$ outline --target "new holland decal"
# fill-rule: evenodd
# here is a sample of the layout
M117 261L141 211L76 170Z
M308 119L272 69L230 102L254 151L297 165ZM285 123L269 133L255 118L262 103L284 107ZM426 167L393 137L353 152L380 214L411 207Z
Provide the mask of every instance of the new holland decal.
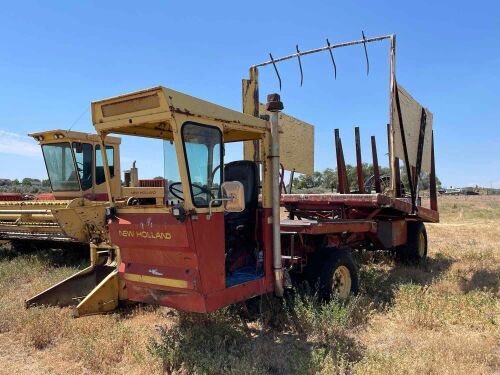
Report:
M171 233L167 232L159 232L145 231L123 230L119 230L117 234L121 237L147 239L172 240L172 236Z

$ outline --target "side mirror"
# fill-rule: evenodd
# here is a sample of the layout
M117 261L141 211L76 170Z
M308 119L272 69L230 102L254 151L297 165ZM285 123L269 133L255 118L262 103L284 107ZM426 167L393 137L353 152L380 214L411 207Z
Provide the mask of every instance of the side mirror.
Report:
M215 198L210 200L209 205L209 213L207 217L207 221L211 218L212 212L212 207L213 203L222 201L224 205L224 210L227 212L242 212L245 208L244 187L242 183L238 181L229 181L222 183L221 188L223 198Z
M242 183L238 181L229 181L222 183L221 187L223 196L224 208L226 212L242 212L245 208L245 204L244 187Z

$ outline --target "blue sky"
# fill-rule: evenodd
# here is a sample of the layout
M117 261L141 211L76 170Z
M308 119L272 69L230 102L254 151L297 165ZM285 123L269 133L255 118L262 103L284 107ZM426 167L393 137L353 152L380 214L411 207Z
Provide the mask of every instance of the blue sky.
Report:
M500 68L500 5L492 1L422 1L418 2L348 1L309 1L244 2L228 1L167 1L5 2L0 13L1 56L0 61L0 178L46 177L42 156L35 142L24 136L29 132L58 128L92 132L89 108L90 101L158 85L163 85L241 111L241 79L247 77L249 65L266 60L270 51L275 57L294 52L296 43L302 49L320 47L328 37L332 43L359 39L362 29L368 37L392 33L397 34L397 79L414 97L433 112L438 176L446 186L480 185L500 187L500 111L499 106ZM317 170L335 166L333 147L333 128L340 127L347 161L354 164L354 126L360 126L364 161L370 161L370 135L377 135L380 162L387 165L385 129L388 116L388 42L369 44L370 75L366 76L363 48L358 46L335 51L338 75L334 81L332 66L327 53L303 57L304 84L301 89L297 61L290 61L279 66L284 88L281 92L286 112L315 125L315 165ZM122 150L122 169L137 159L142 178L162 174L162 144L150 140L125 138ZM261 99L279 89L271 66L260 71ZM234 147L229 153L229 158L239 158Z

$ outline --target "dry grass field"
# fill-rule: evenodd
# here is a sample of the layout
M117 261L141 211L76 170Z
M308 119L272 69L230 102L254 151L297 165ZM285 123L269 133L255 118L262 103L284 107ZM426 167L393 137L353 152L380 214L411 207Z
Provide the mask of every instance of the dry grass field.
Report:
M281 307L265 297L254 302L260 313L245 314L240 307L234 307L203 317L162 308L140 307L125 309L113 314L72 319L69 309L47 308L24 310L23 300L84 266L84 260L72 259L61 265L61 253L51 251L19 254L4 248L0 253L0 374L147 374L151 373L204 374L317 374L500 374L500 198L481 196L477 197L447 197L440 200L441 224L427 225L429 240L429 260L419 268L396 265L386 254L361 254L361 294L346 303L334 302L321 306L313 298L297 295ZM272 311L280 309L280 319L273 318Z

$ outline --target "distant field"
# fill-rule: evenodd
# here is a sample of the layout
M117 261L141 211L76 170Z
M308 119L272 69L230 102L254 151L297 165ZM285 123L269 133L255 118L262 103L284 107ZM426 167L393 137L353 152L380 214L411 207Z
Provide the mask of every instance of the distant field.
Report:
M85 261L74 256L67 264L60 264L60 254L48 251L20 255L6 249L0 250L0 374L147 374L152 373L205 374L344 374L500 374L500 196L440 197L441 224L427 225L430 256L426 264L418 268L395 265L391 258L383 254L361 254L361 294L347 303L333 302L322 307L309 297L290 298L283 308L264 297L252 307L262 307L261 313L244 314L238 306L205 316L181 313L170 309L146 307L122 310L114 314L73 319L69 309L50 308L24 309L22 301L83 267ZM272 309L281 309L281 319L272 319Z

